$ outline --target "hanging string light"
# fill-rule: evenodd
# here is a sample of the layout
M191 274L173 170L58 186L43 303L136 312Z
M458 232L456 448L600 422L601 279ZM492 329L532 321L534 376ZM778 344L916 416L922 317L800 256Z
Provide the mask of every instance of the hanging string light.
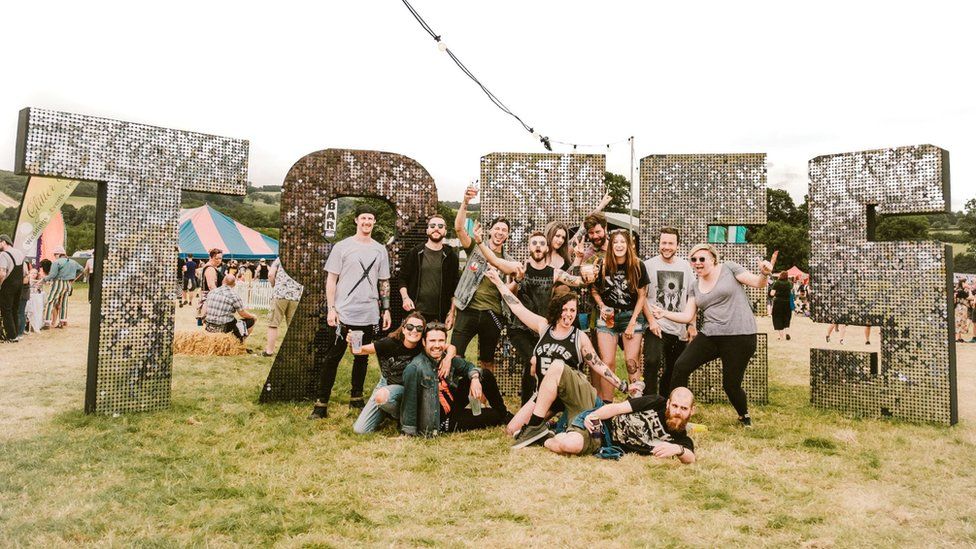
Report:
M632 137L613 142L599 145L589 145L552 139L538 132L510 109L473 74L449 48L440 35L436 34L430 26L407 0L402 0L406 7L421 26L436 42L438 50L447 54L463 73L471 79L499 109L513 118L527 131L544 146L547 151L553 151L553 144L571 146L575 152L578 147L582 148L601 147L605 146L608 151L612 147L610 146L632 141Z

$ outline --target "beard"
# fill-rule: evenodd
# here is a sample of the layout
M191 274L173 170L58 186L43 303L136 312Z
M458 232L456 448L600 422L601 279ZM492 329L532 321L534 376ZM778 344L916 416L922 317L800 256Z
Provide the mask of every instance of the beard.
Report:
M666 259L670 259L674 257L676 253L675 251L669 251L661 251L660 253L662 257Z
M531 258L536 261L540 261L539 262L543 261L547 253L541 250L535 250L530 253Z
M665 414L666 424L667 430L671 432L680 432L684 430L688 422L687 418L674 417L667 413Z
M601 238L590 239L590 241L597 250L602 249L604 245L606 242L606 237L599 237Z
M428 235L428 239L433 242L439 242L443 240L444 238L444 234L439 232L440 231L436 231Z

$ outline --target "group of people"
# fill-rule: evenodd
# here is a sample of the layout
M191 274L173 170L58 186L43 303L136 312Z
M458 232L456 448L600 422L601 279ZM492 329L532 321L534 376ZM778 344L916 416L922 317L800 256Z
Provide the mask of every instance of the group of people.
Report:
M802 280L797 277L790 278L788 271L783 270L773 280L769 280L767 288L767 311L772 320L774 330L777 334L777 340L791 340L789 330L793 315L802 315L809 316L809 286L806 280Z
M17 342L30 333L53 328L62 329L68 327L68 297L72 294L74 283L83 277L92 275L93 263L90 259L84 267L68 257L63 247L58 246L53 249L54 260L44 259L35 263L27 260L23 252L14 246L10 237L4 233L0 238L0 342Z
M276 258L269 266L264 258L257 263L240 263L234 260L225 266L223 249L215 248L210 250L208 260L200 265L191 255L178 264L178 273L183 285L183 292L180 302L181 307L185 305L193 306L194 298L199 294L196 310L197 323L210 333L231 333L244 343L257 321L257 316L245 308L244 301L237 290L238 281L249 283L253 280L266 281L272 289L272 302L265 346L261 354L266 357L273 356L280 326L282 322L290 326L304 288L288 274L281 265L280 258ZM248 347L247 352L254 352Z
M961 279L956 282L954 290L954 299L955 307L954 309L956 342L965 342L976 343L976 285L971 283L966 279Z
M690 375L707 362L721 358L724 389L743 426L752 424L742 382L747 364L756 350L756 322L744 287L765 288L777 257L760 261L758 275L733 262L722 262L716 249L707 243L692 247L688 260L677 255L680 236L675 228L661 228L657 255L641 262L629 231L608 231L602 203L586 217L575 235L561 222L527 235L528 260L515 262L508 253L511 225L502 217L485 226L467 227L467 205L478 193L473 186L466 191L453 224L467 261L461 269L458 251L445 243L447 220L436 214L426 221L426 242L407 252L398 288L406 318L391 334L381 337L391 326L390 262L386 249L370 237L377 215L364 204L355 211L356 234L337 243L326 260L328 313L319 338L329 345L322 355L320 392L309 419L327 418L338 365L351 344L353 360L350 406L362 409L353 429L359 434L374 431L386 420L397 420L404 435L425 435L505 425L516 449L539 443L561 455L630 451L694 462L694 445L685 428L694 410L694 396L687 388ZM507 409L494 376L496 348L504 328L522 364L521 407L515 414ZM369 354L377 355L381 377L368 399L363 396ZM615 374L617 349L622 346L627 375L623 380ZM469 343L478 337L477 365L464 359ZM695 323L699 313L703 320L700 331Z

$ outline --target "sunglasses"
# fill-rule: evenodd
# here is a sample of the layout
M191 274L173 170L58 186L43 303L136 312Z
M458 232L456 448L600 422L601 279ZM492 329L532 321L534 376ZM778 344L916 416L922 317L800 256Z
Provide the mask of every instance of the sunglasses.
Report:
M708 258L704 256L700 256L698 257L694 257L690 258L690 263L694 263L698 262L705 263L707 259Z
M409 331L422 332L424 328L424 325L407 324L406 323L403 327L404 331L411 332Z
M445 228L445 224L441 223L430 223L429 225L428 223L428 228L434 229L435 228L440 229L444 229Z

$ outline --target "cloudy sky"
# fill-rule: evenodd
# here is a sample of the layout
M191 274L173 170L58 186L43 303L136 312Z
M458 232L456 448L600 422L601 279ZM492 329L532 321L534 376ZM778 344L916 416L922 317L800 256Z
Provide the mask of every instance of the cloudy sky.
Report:
M850 2L694 2L473 1L413 0L413 5L482 82L528 123L555 140L600 146L579 151L606 152L604 144L635 136L636 159L651 154L703 152L767 152L770 164L768 186L787 189L797 200L806 193L806 162L817 155L931 142L950 151L954 210L976 195L976 118L972 26L976 10L965 3L872 3L873 7ZM301 3L173 2L159 4L58 2L32 1L0 6L3 82L0 86L0 169L12 169L18 110L28 105L250 139L250 179L257 185L280 184L290 166L305 154L325 148L381 149L417 159L435 177L442 200L458 200L466 183L478 177L479 157L490 152L544 150L512 119L497 109L417 24L400 0ZM623 142L608 151L608 168L629 176L630 148Z

